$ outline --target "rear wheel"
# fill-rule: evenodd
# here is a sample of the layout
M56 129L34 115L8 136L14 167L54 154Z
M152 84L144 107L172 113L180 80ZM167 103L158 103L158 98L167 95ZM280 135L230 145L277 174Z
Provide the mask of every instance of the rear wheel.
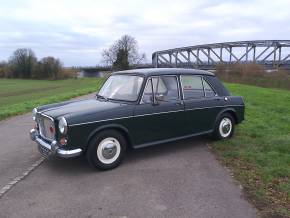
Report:
M121 162L123 158L126 151L126 141L122 134L121 135L118 131L112 130L106 130L96 135L96 137L92 139L89 145L86 156L88 161L90 165L101 170L107 170L112 169L118 166Z
M218 119L216 123L214 131L213 136L215 139L227 139L231 138L234 132L234 130L235 124L234 119L232 115L228 113L223 113Z

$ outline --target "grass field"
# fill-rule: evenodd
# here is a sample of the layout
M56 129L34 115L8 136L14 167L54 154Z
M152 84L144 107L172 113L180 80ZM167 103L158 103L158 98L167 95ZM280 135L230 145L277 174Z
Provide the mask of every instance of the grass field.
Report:
M242 124L237 127L235 136L230 141L220 141L212 143L212 148L218 155L222 162L232 170L236 179L241 182L248 197L262 212L265 217L290 217L290 91L262 88L238 84L226 84L232 94L243 96L246 104L246 119ZM103 80L97 79L77 79L54 81L20 80L7 79L0 79L0 120L7 117L29 111L35 106L60 101L98 90L99 87Z
M213 150L217 152L220 158L228 167L232 169L235 177L243 184L245 191L254 204L260 209L265 217L290 217L290 91L277 90L237 84L226 84L232 94L244 96L246 108L246 120L237 128L234 138L228 141L213 142Z
M77 96L93 92L98 90L104 79L98 79L84 78L82 79L73 79L52 81L40 80L29 80L7 79L0 79L0 120L4 119L8 117L30 111L36 106L49 103L62 101Z

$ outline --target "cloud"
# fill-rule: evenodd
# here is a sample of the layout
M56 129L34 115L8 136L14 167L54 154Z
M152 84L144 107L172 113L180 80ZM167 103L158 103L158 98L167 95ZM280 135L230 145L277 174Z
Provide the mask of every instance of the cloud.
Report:
M290 4L288 0L266 1L256 0L252 1L248 0L243 1L219 0L192 1L182 0L177 1L155 0L140 1L130 0L117 1L109 0L104 1L84 0L52 0L48 1L30 0L11 0L1 4L0 9L0 59L7 59L15 49L22 47L28 47L33 49L39 58L50 55L60 58L66 66L79 65L95 65L100 63L102 50L110 45L123 34L128 34L133 36L138 40L140 51L146 53L149 61L152 53L156 50L207 43L242 40L271 39L290 39L290 15L288 11Z

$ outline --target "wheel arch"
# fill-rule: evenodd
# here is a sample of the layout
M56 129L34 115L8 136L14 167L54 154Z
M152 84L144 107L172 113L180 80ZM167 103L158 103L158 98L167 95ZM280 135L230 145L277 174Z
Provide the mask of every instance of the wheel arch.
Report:
M220 116L225 113L228 113L232 115L234 119L235 124L239 123L238 122L238 119L236 110L233 108L226 108L222 110L218 113L218 114L215 120L214 126L215 125Z
M99 133L106 130L115 130L119 132L123 135L125 139L128 144L128 147L132 147L132 141L129 132L127 128L121 125L117 124L109 124L97 128L93 131L90 134L88 138L86 143L86 147L84 152L86 152L89 144L90 142L93 138L95 136Z

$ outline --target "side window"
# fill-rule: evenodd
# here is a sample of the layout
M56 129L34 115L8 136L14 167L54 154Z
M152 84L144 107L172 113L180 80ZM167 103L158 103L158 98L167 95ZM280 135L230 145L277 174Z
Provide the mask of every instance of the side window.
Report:
M155 94L161 94L166 93L167 90L162 79L159 78L161 77L153 77L152 79L153 85L153 89Z
M162 76L158 77L154 77L153 80L153 84L155 96L157 101L168 101L175 100L179 99L179 94L177 78L176 76Z
M152 79L148 79L146 86L144 90L143 95L141 101L141 103L152 103L153 101L152 86L153 88L152 83Z
M205 79L204 81L203 79L203 82L205 94L206 97L214 97L216 94L214 90L212 88Z
M203 87L202 78L201 76L183 75L179 78L181 78L182 89L183 91L184 99L201 98L205 97L204 96L204 92Z
M156 101L166 101L175 100L179 99L179 94L177 78L176 76L161 76L159 77L152 77L152 79L149 79L144 90L143 96L141 102L142 103L152 103L153 99L152 90L152 86L155 97Z

